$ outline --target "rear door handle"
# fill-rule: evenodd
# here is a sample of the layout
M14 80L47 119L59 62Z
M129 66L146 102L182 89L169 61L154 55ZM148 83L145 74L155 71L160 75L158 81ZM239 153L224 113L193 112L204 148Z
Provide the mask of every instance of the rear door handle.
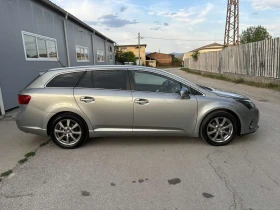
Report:
M145 99L135 99L135 101L134 102L140 105L144 105L149 104L149 100Z
M80 96L80 101L87 103L90 103L95 101L96 100L92 97L88 96L82 96L81 98Z

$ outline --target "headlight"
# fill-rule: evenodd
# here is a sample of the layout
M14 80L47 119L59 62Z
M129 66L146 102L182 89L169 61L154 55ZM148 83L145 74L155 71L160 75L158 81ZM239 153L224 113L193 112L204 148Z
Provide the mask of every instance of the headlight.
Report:
M254 109L255 108L255 104L250 100L246 99L242 100L241 98L241 100L237 100L237 101L245 106L250 110Z

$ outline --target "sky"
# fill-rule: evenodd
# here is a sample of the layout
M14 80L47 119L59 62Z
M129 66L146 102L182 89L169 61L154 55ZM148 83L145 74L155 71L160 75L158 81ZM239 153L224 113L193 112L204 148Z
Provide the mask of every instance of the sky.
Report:
M61 0L51 0L67 11L114 41L119 45L126 44L138 44L137 37L139 32L141 36L141 44L147 44L146 52L154 52L171 53L175 52L180 53L187 52L199 47L216 42L223 44L226 16L227 0L157 0ZM240 33L249 26L260 25L265 26L273 37L280 37L280 0L240 0Z

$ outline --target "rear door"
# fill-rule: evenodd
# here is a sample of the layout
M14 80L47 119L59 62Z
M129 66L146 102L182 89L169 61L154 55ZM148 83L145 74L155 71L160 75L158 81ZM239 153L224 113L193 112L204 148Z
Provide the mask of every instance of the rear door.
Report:
M192 133L195 127L197 118L197 98L191 94L189 99L182 99L179 93L182 87L181 83L166 76L146 71L130 71L130 77L132 81L133 90L132 92L134 104L134 121L133 132L163 133Z
M91 71L87 71L86 73L74 90L74 95L77 102L82 111L87 115L91 122L95 132L102 133L116 133L131 132L133 123L133 105L127 70L95 70Z

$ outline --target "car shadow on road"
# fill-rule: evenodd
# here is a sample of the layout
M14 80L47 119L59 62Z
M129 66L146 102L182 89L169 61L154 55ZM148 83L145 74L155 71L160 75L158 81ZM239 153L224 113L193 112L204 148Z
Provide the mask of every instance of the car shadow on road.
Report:
M82 146L86 147L90 147L95 145L102 146L109 146L107 145L113 146L124 145L128 146L147 145L180 145L184 144L191 145L206 145L206 144L203 140L199 138L183 137L174 137L170 136L166 137L157 137L153 136L137 137L133 136L135 137L105 137L91 138Z
M83 144L83 147L90 147L95 145L102 146L109 146L107 145L113 146L124 145L128 146L147 145L179 145L200 146L204 145L206 146L210 146L203 139L199 138L185 137L163 136L160 137L156 136L127 136L123 137L106 137L90 138L88 141ZM257 133L249 135L241 136L236 136L236 137L228 146L234 145L235 146L242 144L251 142L255 142L259 140L258 136L259 137Z

